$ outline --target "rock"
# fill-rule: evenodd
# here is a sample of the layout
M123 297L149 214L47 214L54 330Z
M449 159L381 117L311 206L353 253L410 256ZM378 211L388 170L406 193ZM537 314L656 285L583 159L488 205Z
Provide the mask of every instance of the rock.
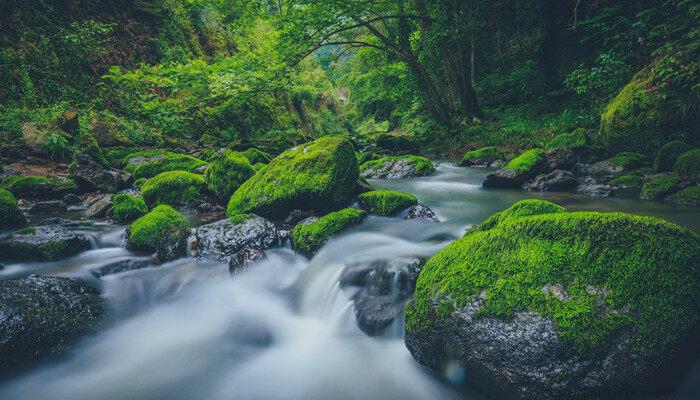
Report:
M74 194L68 194L62 198L63 203L69 206L80 205L83 201L80 197Z
M91 219L104 218L109 210L112 209L113 205L112 196L110 195L101 195L95 200L85 212L84 215L86 219Z
M200 175L184 171L171 171L161 173L149 179L142 185L141 189L142 197L146 204L152 207L158 204L165 204L173 206L195 206L205 200L207 191L206 184L204 178Z
M74 180L84 191L92 191L96 190L106 193L114 193L126 187L131 179L131 175L125 172L111 168L105 168L98 163L90 156L86 154L81 153L76 155L74 163L70 166L70 171Z
M15 228L26 225L26 220L20 209L17 201L11 192L4 189L0 189L0 229Z
M524 189L532 191L566 191L575 188L578 183L574 174L568 171L560 170L556 170L546 174L539 175L530 182L524 185Z
M376 190L364 193L358 196L358 200L361 207L371 214L386 216L392 216L409 207L417 205L417 198L409 193L390 190Z
M614 186L603 184L597 183L596 179L589 178L585 178L579 185L576 189L577 192L588 195L592 197L608 197L612 195L614 191Z
M34 203L29 209L29 214L35 215L38 214L44 214L59 213L67 211L67 206L63 202L59 200L51 200L49 201L45 201Z
M393 260L380 260L348 266L341 275L340 282L341 287L354 286L359 286L360 290L353 296L354 308L358 325L366 334L375 335L380 333L394 321L403 311L404 306L412 294L423 262L418 259L395 259Z
M683 189L668 197L667 200L673 203L687 205L696 206L700 205L700 185L696 185L692 186L689 186Z
M657 153L654 164L659 172L671 171L676 162L679 157L693 148L691 146L679 140L675 140L668 143L661 148Z
M424 157L409 155L404 156L390 156L365 162L360 166L361 176L368 179L372 178L377 179L398 179L425 176L435 173L435 169L431 161Z
M409 138L401 135L387 134L381 134L376 137L376 142L377 146L386 150L393 152L413 152L417 150L418 146L416 142Z
M168 261L184 255L185 253L187 239L190 233L188 224L183 215L168 205L158 205L147 214L133 222L126 231L126 247L133 250L155 254L160 261Z
M252 264L265 258L265 254L264 251L257 247L253 246L245 246L242 248L233 255L229 262L229 273L234 274L241 272Z
M479 390L495 398L512 399L570 399L595 397L600 393L621 393L649 386L661 367L670 360L674 350L696 330L700 321L699 301L695 296L700 279L700 275L687 271L695 271L700 254L700 237L690 230L656 218L636 216L621 213L565 212L554 206L554 214L542 207L541 213L515 217L511 209L500 213L511 216L470 232L431 257L421 271L415 291L415 299L406 306L406 346L419 362L441 373L446 365L455 363L468 374L467 379Z
M531 149L512 160L503 168L492 173L487 176L483 183L483 188L519 188L529 179L537 175L545 170L547 165L545 154L541 149Z
M500 162L506 158L501 151L496 147L486 147L466 152L458 165L468 167L490 167Z
M567 148L553 148L555 149L548 150L545 154L547 161L549 169L554 170L569 170L573 169L578 161L578 158L574 150Z
M120 193L113 196L112 200L113 204L112 212L114 221L121 223L127 223L139 218L148 213L148 208L142 199L129 194Z
M229 218L201 226L195 230L195 245L192 252L198 257L211 257L221 260L229 261L235 258L240 267L250 256L257 254L252 248L262 251L277 245L279 241L279 233L276 227L267 219L254 215L242 215L233 219Z
M194 173L201 168L207 166L206 162L191 156L183 154L167 153L168 152L154 155L148 154L150 156L143 160L136 158L129 159L129 164L125 167L125 171L129 172L136 178L150 178L165 172L180 171L184 171Z
M674 165L673 169L678 175L695 183L700 183L700 149L697 148L686 152L679 156Z
M303 222L296 225L292 231L292 247L297 251L305 255L310 256L317 252L331 237L351 227L360 223L366 218L367 212L353 208L346 208L342 210L330 213L312 222Z
M659 175L644 183L640 193L639 198L645 200L659 200L681 189L681 180L678 176L672 175Z
M245 213L253 213L272 218L281 218L294 209L321 211L329 211L343 207L349 203L355 194L358 171L353 146L347 139L337 136L326 136L286 151L271 161L269 165L260 170L237 189L229 201L227 212L229 216Z
M53 261L63 259L75 255L92 247L90 238L84 234L75 232L68 229L69 225L64 224L62 219L51 219L43 222L39 225L21 229L5 237L0 240L0 259L16 261Z
M32 275L24 278L0 281L0 355L0 376L14 375L40 359L58 357L71 348L76 340L97 330L105 319L108 308L97 289L83 282L67 278Z
M409 209L403 219L406 220L415 220L413 219L421 220L427 222L431 222L438 223L439 219L431 209L421 204L417 204Z
M282 223L283 226L291 228L295 226L302 221L311 217L316 217L312 211L296 210L292 210L287 216Z
M67 179L59 179L51 177L37 176L20 176L16 175L5 178L2 182L2 187L10 192L17 198L42 200L47 199L56 199L61 198L68 194L77 191L77 185L73 180Z
M238 187L251 177L255 172L249 160L241 153L229 150L225 150L216 154L208 167L204 176L208 188L217 198L221 204L225 204Z
M158 265L156 260L150 257L142 257L140 258L130 258L118 261L90 270L91 273L97 278L105 276L133 270L141 269Z

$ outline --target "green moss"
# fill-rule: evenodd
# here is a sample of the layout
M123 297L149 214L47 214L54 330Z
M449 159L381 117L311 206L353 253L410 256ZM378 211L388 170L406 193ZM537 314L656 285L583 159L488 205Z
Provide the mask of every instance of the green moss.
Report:
M26 221L21 211L19 210L18 203L12 193L4 189L0 189L0 229L7 228L14 228L26 224Z
M147 178L137 178L133 183L133 187L138 188L140 189L147 180Z
M165 150L157 149L148 149L142 150L132 149L124 155L122 159L123 164L128 164L131 159L138 158L148 158L172 155L176 154Z
M700 149L693 149L681 155L677 160L673 168L674 171L680 175L691 179L695 182L700 182Z
M375 160L380 158L382 157L378 154L374 152L359 152L361 153L356 153L356 157L358 165L361 165L368 161Z
M612 180L607 183L610 185L618 185L634 187L642 187L642 178L638 175L626 174L628 175L623 175Z
M671 175L672 176L658 176L645 183L642 187L640 194L640 199L649 200L653 200L660 199L673 192L677 189L680 179L679 177Z
M655 173L655 169L652 167L642 167L640 168L634 169L628 172L627 175L631 175L642 176L649 175Z
M159 204L167 204L175 206L180 205L192 205L201 202L206 193L206 184L204 178L200 175L195 174L183 171L172 171L159 174L154 177L147 180L143 185L141 189L142 196L145 203L152 207Z
M292 231L293 248L298 251L304 254L311 255L317 251L334 235L352 226L360 223L367 216L365 211L352 208L345 208L345 209L327 214L316 221L308 224L298 224Z
M558 335L584 352L606 344L619 332L629 333L633 345L653 352L668 350L696 327L699 320L698 309L700 238L692 231L659 219L618 213L576 212L557 212L507 220L488 230L474 232L452 243L429 259L420 274L415 293L416 300L408 305L406 311L406 330L422 329L441 322L446 313L437 314L433 309L435 301L451 310L462 308L483 292L485 299L477 317L490 316L509 319L518 311L534 311L554 321ZM548 285L561 285L568 295L563 300L543 289Z
M286 151L274 159L269 164L240 186L230 199L227 209L229 215L251 212L272 217L282 216L294 209L312 209L323 210L336 209L349 203L355 191L358 174L358 170L352 146L348 140L339 136L327 136Z
M19 235L30 235L36 233L36 229L34 226L30 226L28 227L22 228L15 231L12 233Z
M180 154L172 154L164 157L148 161L140 165L132 165L125 168L125 171L132 173L136 178L143 177L152 177L163 172L176 171L182 171L193 172L200 167L207 165L207 163L191 156Z
M549 150L557 148L565 148L574 149L583 148L588 145L588 139L585 130L580 128L575 130L570 134L561 134L557 136L550 141L545 145L545 150Z
M117 194L113 196L113 217L115 221L124 223L132 221L144 215L149 211L143 199L127 194Z
M681 141L677 140L668 143L658 150L654 164L658 172L671 171L678 158L683 154L692 149L692 147Z
M531 149L526 151L517 157L512 160L507 164L505 168L513 171L520 172L526 172L531 170L540 164L546 161L546 158L543 150L539 149Z
M213 193L222 201L228 201L237 188L251 177L255 172L249 161L243 154L229 150L224 150L215 157L205 172L204 178L208 188Z
M266 164L261 163L257 163L251 166L253 167L254 172L257 172L263 169L266 165Z
M189 227L183 215L168 205L157 205L152 211L133 222L128 230L127 246L132 249L142 251L156 251L171 244L170 242L174 240L184 240L189 233Z
M126 147L122 146L116 146L104 149L103 150L104 156L110 164L120 168L124 165L124 159L128 156L134 153L143 150L139 148Z
M261 163L266 164L270 162L272 158L269 154L260 150L256 148L249 148L243 152L243 155L249 160L250 164L254 164Z
M389 190L376 190L363 193L358 196L361 207L372 214L387 216L394 215L406 208L413 206L417 204L417 200L415 196L409 193Z
M646 164L645 160L645 156L641 154L632 152L622 152L617 154L613 157L608 160L613 166L626 168L626 170L630 170L638 168Z
M700 185L695 185L693 186L687 187L676 193L668 197L668 200L674 203L688 205L693 205L697 206L700 205Z
M548 201L536 199L527 199L519 201L509 208L505 210L492 215L478 225L478 230L487 230L495 227L502 223L515 219L530 216L551 213L558 213L567 212L565 208Z
M429 159L424 157L412 155L404 155L402 156L389 156L364 162L360 167L360 171L363 172L369 170L376 170L386 163L392 161L400 159L406 159L411 160L411 162L415 167L416 172L414 176L426 176L435 172L435 167Z
M77 185L72 179L58 179L49 177L37 176L11 176L3 179L1 187L13 193L15 197L24 198L33 198L40 199L61 197L67 194L77 191Z
M490 147L486 147L466 152L458 165L463 166L470 165L470 162L474 160L485 159L492 159L496 160L505 158L504 155L497 147L492 146Z
M237 214L233 216L230 217L231 222L234 224L238 224L242 223L247 220L256 217L252 214L248 214L244 213L245 214Z

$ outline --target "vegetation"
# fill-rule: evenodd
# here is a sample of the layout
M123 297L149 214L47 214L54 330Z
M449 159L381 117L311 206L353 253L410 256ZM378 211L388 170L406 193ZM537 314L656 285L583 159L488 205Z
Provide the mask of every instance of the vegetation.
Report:
M637 175L628 174L624 175L611 180L607 183L610 185L619 185L635 187L641 187L643 183L641 177Z
M700 185L693 185L685 188L672 195L668 199L674 203L688 205L692 205L696 206L700 205Z
M127 247L138 251L155 252L173 245L173 243L184 241L189 233L189 227L187 222L181 214L171 207L167 205L158 205L147 214L141 217L131 224L127 232Z
M9 176L2 181L1 187L11 192L14 196L19 198L46 199L60 197L73 192L77 191L77 186L73 180L67 179L61 179L39 176Z
M515 219L525 217L542 214L553 213L559 213L566 212L565 208L551 202L537 199L526 199L518 202L509 208L505 210L492 215L482 222L481 224L477 225L477 229L482 231L490 229L495 227L502 223Z
M149 179L142 185L141 190L142 196L145 203L152 207L159 204L165 204L173 206L194 205L198 204L205 200L205 196L207 192L206 184L203 176L184 171L171 171L161 173Z
M677 160L673 168L674 171L680 175L691 179L695 182L700 182L700 149L693 149L681 155Z
M640 199L649 200L654 200L661 199L667 195L677 190L680 179L676 176L658 176L645 183L642 187L640 195Z
M493 161L503 159L505 159L505 157L501 151L495 146L490 146L470 151L464 154L459 164L461 166L467 166L479 160L486 160Z
M270 162L272 158L269 154L262 151L256 148L249 148L243 152L243 155L249 160L250 164L255 164L259 163L266 164Z
M297 224L292 231L292 240L294 249L304 254L311 255L320 249L331 237L348 228L361 222L367 216L365 211L352 208L346 208L338 211L330 213L313 222L306 224Z
M360 171L363 172L371 170L377 170L381 168L386 164L390 162L395 162L399 160L407 161L414 167L414 176L424 176L429 175L435 172L435 168L430 160L424 157L412 155L403 155L401 156L388 156L364 162L360 167Z
M143 199L127 194L117 194L113 196L113 215L114 221L122 223L130 222L148 213L148 208L143 200Z
M527 151L526 151L517 157L512 160L506 165L506 169L518 172L528 172L532 170L546 161L545 155L543 150L539 149L532 149Z
M641 154L632 152L621 152L612 157L609 161L612 165L618 167L622 167L626 170L632 170L640 167L646 164L645 160L645 156Z
M0 189L0 229L4 229L20 227L27 223L23 214L19 209L17 201L11 192L4 189Z
M658 152L655 159L654 165L659 172L671 171L678 157L692 149L692 147L681 141L676 140L668 143L661 148Z
M234 192L247 180L253 175L255 171L245 153L240 153L229 150L225 150L214 156L204 175L204 178L208 188L222 203L226 203Z
M569 134L560 134L550 141L545 145L544 149L548 151L557 148L564 148L575 149L582 148L588 145L588 139L585 132L582 128L578 128L573 132Z
M130 165L125 168L125 171L132 173L137 179L142 177L149 178L164 172L173 171L180 171L195 172L198 168L206 166L207 163L191 156L179 154L171 154L161 157L163 158L156 158L139 165Z
M389 216L394 215L407 208L417 204L417 200L415 196L409 193L389 190L374 190L369 192L363 193L358 196L359 201L362 208L373 214L385 216Z

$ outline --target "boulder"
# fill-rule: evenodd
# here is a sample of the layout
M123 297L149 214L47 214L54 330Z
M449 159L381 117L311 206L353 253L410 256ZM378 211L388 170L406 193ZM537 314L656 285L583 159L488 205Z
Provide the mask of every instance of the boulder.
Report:
M20 176L16 175L5 178L2 182L2 188L8 190L17 198L37 200L54 199L59 199L71 193L75 192L78 188L75 182L70 179L60 179L51 177L37 176Z
M204 176L205 181L208 188L217 198L224 205L238 188L255 173L251 164L244 154L229 150L225 150L215 155L211 163L206 169Z
M64 219L49 219L38 225L20 229L0 240L0 259L15 261L53 261L63 259L75 255L92 247L91 241L88 235L70 230L75 226L69 226Z
M161 261L168 261L185 255L186 242L190 232L188 224L183 215L168 205L158 205L150 212L133 222L126 231L126 247L132 250L153 254Z
M117 194L113 196L113 208L112 212L114 221L122 223L128 223L148 213L148 208L142 198L127 194L121 193L123 194Z
M90 156L84 153L76 154L74 162L70 167L70 172L73 178L80 188L86 191L98 191L106 193L114 193L126 187L131 179L131 175L125 172L116 169L103 167Z
M578 183L576 177L570 171L560 170L555 170L547 174L543 174L539 175L529 182L524 185L524 189L532 191L566 191L575 188Z
M60 200L50 200L46 201L37 202L30 206L29 210L29 214L33 215L42 214L48 214L65 212L67 209L67 205Z
M150 257L145 257L133 258L133 257L110 263L100 267L89 270L96 277L101 277L115 274L127 271L135 270L155 266L157 265L157 261Z
M146 204L152 207L159 204L165 204L173 206L194 206L207 201L207 190L205 179L200 175L184 171L171 171L161 173L149 179L142 185L141 190L142 197Z
M93 200L93 201L89 208L85 211L84 215L86 219L93 219L104 218L108 212L113 206L112 196L108 194L102 195Z
M246 261L257 253L251 249L264 250L279 245L279 233L275 225L266 219L256 215L244 214L201 226L195 230L195 244L192 250L197 257L211 257L225 261L229 261L235 258L237 266L242 266Z
M292 231L292 248L301 253L310 256L317 252L331 237L349 228L362 222L368 214L364 211L353 208L346 208L342 210L330 213L318 219L311 222L303 222L296 225Z
M544 152L540 149L531 149L523 153L509 162L505 167L490 174L486 178L483 183L483 188L520 188L526 181L542 172L546 169L547 163Z
M62 198L63 203L69 206L74 206L82 204L83 201L81 197L80 197L75 194L68 194Z
M667 196L667 200L673 203L685 205L696 206L700 205L700 185L692 185L694 186L689 186L683 189L668 197Z
M19 208L18 203L12 193L4 189L0 189L0 229L16 228L26 225L26 220Z
M152 153L143 153L145 157L134 157L129 159L128 164L124 170L132 174L136 178L150 178L165 172L178 171L185 171L193 173L200 168L204 167L208 164L204 161L188 155L165 152L157 153L157 149Z
M419 220L427 222L439 223L439 219L436 215L431 209L426 206L418 204L409 209L403 219L406 220Z
M466 167L490 167L504 160L505 158L504 154L496 147L486 147L466 152L458 165Z
M639 198L645 200L659 200L677 191L681 188L681 180L678 176L672 175L659 175L644 183L641 189Z
M441 373L450 365L461 367L474 387L496 398L511 399L568 399L593 397L601 393L624 393L647 388L680 345L696 330L700 321L699 301L696 295L700 282L700 237L691 231L660 219L619 213L567 212L554 205L541 208L542 213L516 217L507 209L508 218L499 218L486 226L471 231L430 258L420 273L413 300L406 307L406 346L419 362Z
M361 174L363 178L386 179L395 179L410 178L430 175L435 172L435 168L430 160L424 157L409 155L403 156L389 156L365 162L360 167Z
M107 313L107 305L96 288L80 281L67 278L32 275L28 277L0 281L0 355L0 377L15 374L41 359L58 357L71 348L77 339L95 332L103 322Z
M573 169L578 161L578 157L574 150L567 148L555 148L545 152L545 158L546 156L548 166L550 170L569 170Z
M232 256L229 262L229 273L234 274L241 272L254 263L264 259L265 255L264 251L257 247L253 246L244 246Z
M392 216L409 207L417 205L417 199L413 194L390 190L376 190L364 193L358 196L359 203L362 208L371 214L386 216Z
M244 213L254 213L270 218L282 218L294 209L305 210L328 211L343 207L351 201L356 191L356 184L358 177L358 170L353 147L347 139L339 136L326 136L286 151L274 159L239 187L228 202L227 212L229 216Z

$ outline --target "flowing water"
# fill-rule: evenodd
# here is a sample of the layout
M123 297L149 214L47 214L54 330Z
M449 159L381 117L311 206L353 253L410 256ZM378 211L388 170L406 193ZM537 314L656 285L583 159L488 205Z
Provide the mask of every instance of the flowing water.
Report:
M514 191L485 191L479 186L488 170L459 168L442 162L435 176L416 179L372 182L378 187L413 192L421 202L435 211L443 223L429 224L395 218L369 217L363 224L331 240L311 261L285 248L271 250L263 262L231 278L226 263L185 258L159 266L97 278L89 271L134 255L120 247L123 227L104 224L89 228L96 239L94 249L61 262L6 265L0 273L0 279L34 272L87 279L100 286L112 309L109 324L98 334L82 341L76 349L59 360L43 364L0 386L1 399L305 399L482 399L464 387L455 392L450 384L469 380L458 368L444 376L435 376L419 366L404 346L402 320L397 320L382 337L368 337L357 326L351 300L352 290L339 288L338 278L346 265L364 260L429 256L463 233L465 228L525 197L548 198L572 210L622 211L657 216L700 230L700 217L696 209L659 203L619 199L597 199L571 194L539 194ZM697 364L678 390L683 391L699 378Z

